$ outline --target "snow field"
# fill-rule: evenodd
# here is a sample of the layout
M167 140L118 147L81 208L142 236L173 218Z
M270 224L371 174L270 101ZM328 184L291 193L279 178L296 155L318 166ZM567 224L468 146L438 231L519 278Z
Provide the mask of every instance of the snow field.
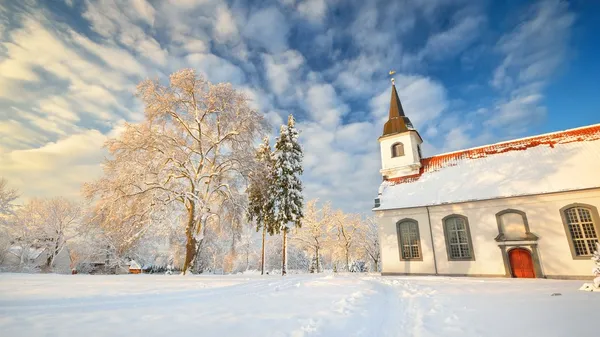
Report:
M290 275L285 277L249 275L235 276L125 275L120 276L0 274L0 336L62 336L83 334L87 337L98 336L330 336L374 336L568 336L595 335L595 330L590 314L600 308L600 293L577 291L583 281L492 279L432 277L384 277L373 275ZM562 296L550 296L556 292Z

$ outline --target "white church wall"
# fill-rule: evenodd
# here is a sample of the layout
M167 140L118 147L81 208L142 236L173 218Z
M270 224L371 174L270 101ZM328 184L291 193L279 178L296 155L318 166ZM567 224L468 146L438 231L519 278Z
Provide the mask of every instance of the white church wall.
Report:
M505 269L501 251L497 243L494 239L498 234L498 229L494 211L490 211L489 205L474 203L467 203L463 204L447 205L430 207L430 212L439 274L462 275L493 276L504 276ZM475 257L475 261L450 261L448 255L444 233L442 218L453 214L460 215L467 217L470 230L473 249L473 253Z
M425 208L416 208L404 210L394 210L383 212L377 212L375 215L379 226L380 242L382 253L382 273L409 274L433 274L435 271L427 213ZM407 261L401 260L396 225L398 221L407 218L412 219L418 222L419 231L421 242L421 252L423 259L422 261Z
M542 273L548 277L571 277L576 276L587 277L591 275L592 261L587 258L581 259L574 259L571 253L569 242L570 238L565 230L560 213L561 208L574 203L588 204L600 209L600 189L559 193L525 197L517 197L429 207L438 273L448 275L505 276L504 262L498 243L493 239L499 234L496 214L507 209L513 209L525 212L531 232L539 237L537 243ZM380 236L382 251L382 273L401 273L434 274L433 252L426 207L397 210L375 212L380 228ZM442 218L452 214L459 214L468 218L475 257L475 261L449 261L443 229ZM418 221L423 253L423 262L405 262L400 260L396 229L396 222L404 218L411 218Z
M542 270L546 276L590 276L593 264L590 258L574 259L569 246L570 236L566 231L560 213L561 208L571 204L578 203L591 205L600 210L600 189L561 193L536 197L531 200L521 199L521 203L531 202L525 205L531 232L539 236L538 248ZM596 228L600 227L596 222Z

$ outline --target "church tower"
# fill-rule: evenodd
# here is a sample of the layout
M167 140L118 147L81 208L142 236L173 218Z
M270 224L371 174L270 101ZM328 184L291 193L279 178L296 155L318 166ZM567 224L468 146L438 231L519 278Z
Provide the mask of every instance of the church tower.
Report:
M405 116L395 85L394 79L392 79L392 87L388 121L385 123L382 136L378 139L380 144L382 167L380 171L384 180L411 175L419 173L421 166L421 149L422 139L419 134L414 128L408 117Z

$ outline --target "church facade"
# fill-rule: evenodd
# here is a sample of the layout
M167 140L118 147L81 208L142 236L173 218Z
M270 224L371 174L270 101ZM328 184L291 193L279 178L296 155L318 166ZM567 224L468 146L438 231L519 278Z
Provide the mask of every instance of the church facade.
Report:
M600 124L504 142L423 158L421 152L422 138L405 115L396 89L393 84L389 116L379 141L381 150L382 180L373 210L378 223L383 275L423 275L589 279L594 265L590 259L596 247L600 232Z

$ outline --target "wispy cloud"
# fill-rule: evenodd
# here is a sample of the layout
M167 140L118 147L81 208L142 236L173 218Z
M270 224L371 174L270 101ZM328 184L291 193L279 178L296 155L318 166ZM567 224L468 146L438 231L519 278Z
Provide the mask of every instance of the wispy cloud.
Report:
M567 53L571 29L575 19L574 13L569 12L567 3L559 0L544 0L532 6L524 13L518 26L500 39L497 45L497 49L503 56L502 62L494 71L491 83L496 88L507 95L498 102L494 116L487 121L489 126L524 125L537 121L544 117L546 110L543 104L543 89L557 69L561 66Z
M349 211L367 212L380 180L378 138L388 111L390 95L389 69L397 69L396 82L405 111L426 139L425 151L429 154L494 140L494 132L520 120L539 120L544 118L543 89L564 60L574 16L564 2L548 0L530 6L510 31L482 34L493 28L484 7L465 0L448 0L401 2L318 0L288 0L254 3L213 0L179 0L159 1L135 0L67 1L64 10L27 0L18 6L0 4L0 173L8 178L28 196L59 194L77 196L80 183L97 175L104 152L101 146L106 138L119 132L121 123L141 119L141 107L133 96L136 82L147 77L165 79L172 70L192 66L213 82L229 81L245 92L274 126L274 134L289 112L298 117L305 157L305 181L307 198L322 197ZM466 52L472 65L487 54L475 51L493 49L500 58L493 68L477 69L481 77L489 78L490 93L486 102L464 101L451 78L435 71L446 64L459 64ZM474 80L467 85L487 86ZM488 36L501 36L491 42ZM494 64L489 58L483 64Z

